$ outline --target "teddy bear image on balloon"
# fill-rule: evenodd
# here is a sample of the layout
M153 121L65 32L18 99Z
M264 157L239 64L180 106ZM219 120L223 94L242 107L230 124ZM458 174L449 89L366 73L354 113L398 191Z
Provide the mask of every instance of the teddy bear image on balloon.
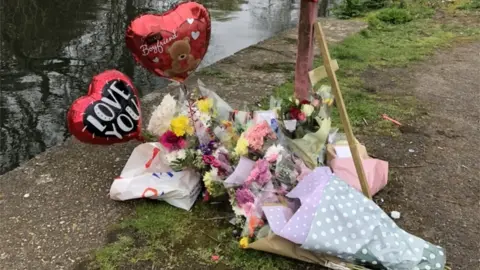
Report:
M190 38L188 37L183 38L183 39L173 42L167 50L167 51L171 58L172 62L171 69L166 70L165 74L170 77L177 77L180 75L186 76L187 72L192 70L199 65L201 59L197 59L191 54Z

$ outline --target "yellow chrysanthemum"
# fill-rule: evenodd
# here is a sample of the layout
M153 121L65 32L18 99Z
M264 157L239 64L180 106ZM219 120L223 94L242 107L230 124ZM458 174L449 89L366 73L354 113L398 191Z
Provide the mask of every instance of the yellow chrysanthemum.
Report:
M209 112L213 105L213 100L210 98L205 98L207 99L202 99L197 101L197 106L200 111L200 112L207 113Z
M242 237L240 241L239 240L240 247L244 249L248 247L249 243L249 241L248 237Z
M174 132L176 136L184 136L185 134L192 135L194 130L193 131L193 127L190 124L189 118L187 116L181 115L171 120L170 127L172 131L173 132Z
M213 180L210 172L206 172L203 177L203 180L206 186L212 185L211 184L212 180Z
M331 106L332 105L334 100L331 98L327 98L323 100L323 103L329 105L327 106Z
M242 135L238 140L235 149L235 153L239 156L244 156L248 154L248 142Z

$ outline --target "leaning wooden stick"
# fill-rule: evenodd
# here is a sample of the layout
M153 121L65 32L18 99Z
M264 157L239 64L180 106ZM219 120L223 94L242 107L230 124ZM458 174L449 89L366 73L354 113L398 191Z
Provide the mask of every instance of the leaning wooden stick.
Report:
M354 163L361 186L363 192L366 197L371 198L369 187L363 167L362 161L357 146L357 142L354 136L344 102L336 76L332 63L323 31L319 22L315 23L315 33L319 48L320 48L324 66L330 80L333 94L334 94L342 123L352 155Z

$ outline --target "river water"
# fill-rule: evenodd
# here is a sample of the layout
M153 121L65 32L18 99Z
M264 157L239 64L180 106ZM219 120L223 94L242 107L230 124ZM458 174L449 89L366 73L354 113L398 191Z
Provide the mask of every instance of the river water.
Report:
M66 112L73 101L86 93L92 76L107 69L117 69L128 75L143 95L166 85L166 81L149 73L134 63L131 54L124 45L124 32L129 22L139 14L165 11L173 2L153 0L1 0L0 91L0 175L14 168L24 161L47 149L64 141L69 135L66 126ZM212 33L209 50L200 67L207 66L240 50L294 26L298 21L299 0L203 0L199 1L209 9L213 20Z

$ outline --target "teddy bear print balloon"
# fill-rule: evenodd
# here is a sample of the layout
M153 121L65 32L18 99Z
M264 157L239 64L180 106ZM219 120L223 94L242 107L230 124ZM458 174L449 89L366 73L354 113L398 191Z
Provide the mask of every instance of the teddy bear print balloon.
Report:
M208 47L211 33L211 22L207 9L203 6L194 2L186 2L180 4L163 14L158 15L154 14L148 14L142 15L132 21L126 32L126 44L137 62L147 69L159 76L182 82L196 69L205 55Z

